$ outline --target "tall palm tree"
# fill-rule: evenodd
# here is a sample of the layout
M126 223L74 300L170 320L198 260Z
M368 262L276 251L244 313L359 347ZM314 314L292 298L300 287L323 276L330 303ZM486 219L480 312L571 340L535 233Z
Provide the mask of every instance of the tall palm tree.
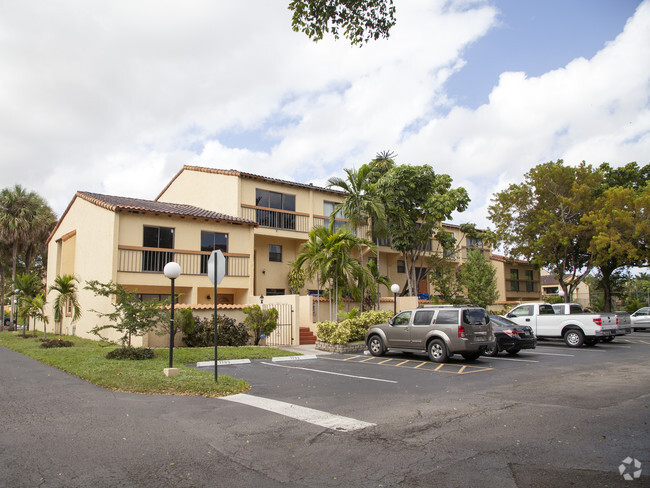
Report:
M368 240L357 237L346 226L334 232L334 220L332 219L327 227L315 227L310 232L308 241L302 244L298 255L294 263L294 267L300 269L304 267L306 276L311 279L318 277L320 287L329 284L328 294L335 297L335 306L338 311L338 300L341 290L360 276L368 273L367 269L361 266L359 262L351 256L351 251L362 244L374 249L374 244ZM330 310L330 319L332 314Z
M81 308L78 301L77 294L77 286L78 280L74 275L66 274L57 276L54 281L54 284L49 287L49 292L53 291L58 293L53 303L54 318L55 322L59 324L59 336L62 336L62 323L64 314L67 306L70 305L72 317L72 322L76 322L82 316Z
M27 249L30 245L43 236L47 227L51 230L55 221L53 213L45 201L36 192L28 192L20 185L16 185L12 188L6 188L0 191L0 241L10 246L12 255L12 270L11 277L12 281L16 279L16 272L19 253ZM30 262L25 264L29 268Z
M348 178L333 177L328 180L328 187L335 187L346 193L345 200L334 208L334 214L341 212L354 228L355 234L359 237L359 227L372 224L373 228L379 228L385 221L385 215L384 206L381 200L375 192L369 179L370 166L364 165L359 170L353 169L344 169ZM359 247L360 263L363 268L363 247L360 243ZM361 310L363 313L363 300L361 300ZM361 286L362 295L364 295L363 286Z
M24 318L23 331L23 336L27 335L25 330L29 329L29 321L30 315L26 314L25 311L28 307L29 301L43 290L44 286L40 277L35 274L28 274L22 273L13 280L11 282L12 289L14 289L18 299L18 305L19 315Z

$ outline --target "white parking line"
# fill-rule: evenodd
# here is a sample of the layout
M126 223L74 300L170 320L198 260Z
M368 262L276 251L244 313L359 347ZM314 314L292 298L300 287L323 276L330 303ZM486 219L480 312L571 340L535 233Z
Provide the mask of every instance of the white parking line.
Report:
M250 359L237 359L233 360L221 360L217 361L217 366L224 365L248 364L251 363ZM213 359L212 361L207 361L197 362L197 367L213 367L215 363Z
M498 357L485 356L481 356L481 359L485 359L490 360L494 359L498 360L515 361L522 362L539 363L539 361L535 360L530 360L514 358Z
M536 351L534 352L530 351L531 354L547 355L556 356L575 357L575 355L571 354L550 353L545 353Z
M346 432L358 430L376 425L376 424L366 422L321 411L284 402L264 398L246 394L237 394L226 397L220 397L224 400L247 405L262 409L292 418L303 421L329 429Z
M270 366L280 367L292 369L296 369L327 374L348 377L357 379L361 379L381 382L392 383L397 384L397 381L383 379L352 375L327 371L308 368L300 367L289 366L277 364L263 362L260 364L264 364Z

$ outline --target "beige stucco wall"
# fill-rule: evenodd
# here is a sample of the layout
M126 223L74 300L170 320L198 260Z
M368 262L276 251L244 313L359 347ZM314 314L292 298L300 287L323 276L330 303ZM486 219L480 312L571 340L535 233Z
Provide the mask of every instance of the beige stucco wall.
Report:
M82 317L74 326L75 334L83 337L96 338L89 331L99 323L96 314L89 310L93 309L109 312L109 304L103 299L95 297L93 293L84 288L89 280L104 282L115 280L116 274L113 264L116 256L116 229L118 225L118 216L114 213L90 203L80 198L76 198L48 243L47 288L52 285L57 275L74 274L78 279L78 298L82 311ZM54 331L55 327L54 318L51 304L57 293L51 292L48 296L47 314L50 320L48 331ZM63 334L73 334L73 328L70 317L63 317ZM76 231L76 235L61 244L62 237ZM63 256L58 255L64 248L65 252ZM37 327L42 331L42 324L38 323Z
M234 175L219 174L207 172L185 169L174 179L166 190L159 196L158 201L165 202L187 204L233 216L240 216L240 200L239 177Z

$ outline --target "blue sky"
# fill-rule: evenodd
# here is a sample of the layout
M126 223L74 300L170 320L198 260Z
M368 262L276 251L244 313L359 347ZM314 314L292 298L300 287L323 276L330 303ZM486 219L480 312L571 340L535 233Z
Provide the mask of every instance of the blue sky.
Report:
M378 151L394 150L398 163L432 165L437 172L451 174L455 186L465 186L473 200L468 210L453 220L488 227L487 210L492 195L523 176L534 165L563 158L567 164L610 162L614 167L632 161L650 163L650 0L509 1L493 0L395 0L398 22L388 40L375 41L361 48L328 38L316 43L292 31L288 0L195 0L181 3L171 0L116 0L109 2L79 2L75 0L0 1L0 172L3 188L17 183L44 196L60 216L77 190L153 199L184 164L245 171L272 177L322 185L331 177L370 161Z
M483 37L467 47L464 56L467 63L464 68L451 77L448 84L449 94L461 104L473 108L488 102L488 97L492 87L496 85L500 74L509 71L524 71L530 76L539 76L547 72L564 66L574 59L580 57L591 58L604 47L605 42L612 40L622 31L625 24L641 2L637 0L498 0L493 3L499 11L496 25Z

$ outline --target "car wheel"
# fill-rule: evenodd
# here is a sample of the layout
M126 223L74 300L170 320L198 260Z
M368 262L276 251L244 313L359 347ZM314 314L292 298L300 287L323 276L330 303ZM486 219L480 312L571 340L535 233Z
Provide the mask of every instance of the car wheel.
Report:
M448 358L448 354L447 349L445 343L439 339L435 339L430 342L427 350L430 360L434 362L440 363L445 362Z
M609 343L613 341L615 337L613 336L609 336L611 337L606 337L599 339L604 343Z
M520 351L522 349L516 347L509 350L506 350L507 354L512 356L517 355Z
M461 353L461 354L465 360L470 361L474 361L480 357L481 354L478 350L477 352L467 353Z
M378 335L373 335L368 342L368 348L371 355L376 356L380 356L384 355L385 351L383 340Z
M566 331L564 335L564 339L567 346L572 347L581 347L584 342L584 335L582 331L577 329L571 329Z
M493 357L498 355L499 349L498 345L496 343L492 346L487 346L483 353L486 356Z

